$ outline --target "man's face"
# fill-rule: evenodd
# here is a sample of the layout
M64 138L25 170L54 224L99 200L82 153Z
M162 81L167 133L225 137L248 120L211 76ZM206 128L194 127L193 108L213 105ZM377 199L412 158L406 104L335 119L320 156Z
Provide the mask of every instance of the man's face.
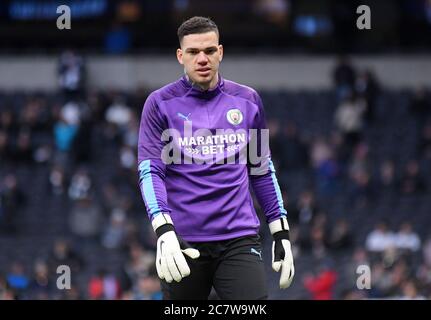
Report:
M219 65L222 60L223 54L223 47L219 43L218 35L213 31L200 34L191 34L183 37L181 44L181 48L177 49L177 58L180 64L184 65L185 70L191 81L195 83L205 90L216 86L218 79L217 72L218 74Z

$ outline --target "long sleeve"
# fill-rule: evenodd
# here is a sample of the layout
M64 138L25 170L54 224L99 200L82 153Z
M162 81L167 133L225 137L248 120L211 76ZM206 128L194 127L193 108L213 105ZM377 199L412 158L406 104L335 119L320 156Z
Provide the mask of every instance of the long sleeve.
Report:
M265 116L262 101L256 92L255 101L259 108L253 120L252 128L256 129L254 134L251 139L257 147L260 153L259 157L255 157L254 161L249 161L249 177L250 183L258 201L266 217L267 222L269 223L282 217L286 217L287 213L284 206L281 190L277 180L275 168L271 159L271 154L269 146L269 133L266 124ZM253 147L251 147L252 153L253 154Z
M142 196L151 222L155 216L161 213L170 213L171 211L167 203L167 194L164 179L165 181L166 165L163 163L161 155L164 144L162 140L162 134L166 127L166 123L159 110L153 95L150 95L144 105L141 117L139 133L138 148L138 161L139 183Z

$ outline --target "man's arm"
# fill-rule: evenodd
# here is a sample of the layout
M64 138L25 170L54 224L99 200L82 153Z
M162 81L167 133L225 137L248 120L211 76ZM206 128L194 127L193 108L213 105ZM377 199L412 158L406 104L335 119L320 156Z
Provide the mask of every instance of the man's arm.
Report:
M166 177L166 166L162 159L162 152L164 145L162 138L163 131L167 128L167 124L160 112L153 95L150 95L144 105L142 113L139 132L138 149L138 158L139 184L141 192L147 211L150 220L158 238L157 244L156 265L158 276L170 283L174 280L178 282L183 278L190 274L190 270L186 260L183 254L195 259L199 257L199 251L192 248L176 234L173 222L170 216L171 210L168 205L166 188L164 181Z
M138 145L138 160L139 184L142 195L151 223L156 216L162 213L170 213L171 211L167 203L167 197L166 188L164 182L166 171L166 167L162 160L161 154L164 144L161 138L166 125L165 121L160 113L152 95L150 95L144 105L141 117Z
M289 227L287 219L287 211L285 210L281 191L278 183L274 166L271 159L271 154L269 144L269 135L266 123L263 105L260 98L256 93L255 102L259 108L253 123L253 128L256 129L255 134L252 138L259 152L259 157L255 156L249 165L249 180L258 201L265 215L271 233L273 237L272 252L272 268L278 273L281 269L280 287L285 288L289 287L293 279L294 273L293 259L289 235ZM252 146L251 150L255 149Z

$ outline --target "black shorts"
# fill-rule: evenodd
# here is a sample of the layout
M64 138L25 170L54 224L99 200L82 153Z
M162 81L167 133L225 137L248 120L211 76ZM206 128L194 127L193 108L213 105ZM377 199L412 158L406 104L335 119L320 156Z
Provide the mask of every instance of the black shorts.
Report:
M207 300L213 287L219 299L237 300L244 299L250 300L267 299L268 296L264 265L262 258L262 250L260 238L257 234L252 236L246 236L228 240L202 243L197 243L189 242L192 247L200 250L200 257L194 260L185 256L190 268L191 272L189 276L184 278L179 282L174 281L170 284L163 280L161 281L163 296L164 300L185 300L190 299L203 300Z

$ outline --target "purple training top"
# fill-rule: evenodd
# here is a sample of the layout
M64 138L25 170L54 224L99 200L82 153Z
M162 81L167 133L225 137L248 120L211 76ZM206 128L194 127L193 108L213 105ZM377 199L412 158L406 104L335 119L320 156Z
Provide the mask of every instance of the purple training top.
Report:
M247 235L257 234L259 229L259 221L254 208L249 186L253 188L256 197L266 216L268 223L286 215L280 190L270 156L269 147L257 153L261 162L252 161L249 154L245 157L239 156L252 149L250 141L257 141L257 147L268 144L263 143L264 135L260 135L266 128L263 105L259 95L251 88L223 79L219 74L219 81L214 89L203 91L190 83L186 76L151 93L147 99L143 108L140 125L138 148L139 184L150 220L162 212L170 214L177 232L183 239L193 242L202 242L224 240ZM249 129L259 132L253 140ZM257 174L253 173L253 168L258 167L264 168Z

